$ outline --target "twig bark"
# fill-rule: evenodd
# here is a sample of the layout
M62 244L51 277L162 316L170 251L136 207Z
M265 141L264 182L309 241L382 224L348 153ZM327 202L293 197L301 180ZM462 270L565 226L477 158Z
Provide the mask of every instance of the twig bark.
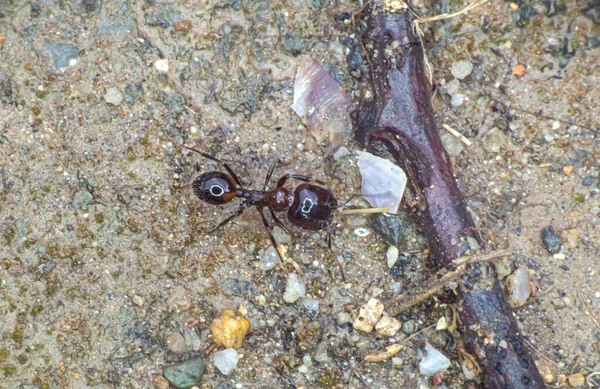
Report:
M373 99L364 103L356 116L357 139L375 153L380 145L385 145L396 161L408 174L413 193L418 199L418 218L428 242L436 268L445 267L469 250L468 238L479 239L474 224L466 208L453 174L448 156L442 144L431 106L431 93L425 67L423 47L413 24L414 16L401 0L373 0L365 12L366 30L361 41L370 59L370 80L372 85ZM469 270L460 279L456 304L462 324L463 339L469 352L476 356L484 372L484 386L488 389L506 389L545 388L543 381L524 345L511 309L503 293L493 265L484 263L468 264Z

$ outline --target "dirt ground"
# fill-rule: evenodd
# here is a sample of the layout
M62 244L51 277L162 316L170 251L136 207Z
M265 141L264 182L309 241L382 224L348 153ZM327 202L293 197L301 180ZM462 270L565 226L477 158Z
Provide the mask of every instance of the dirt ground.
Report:
M361 190L354 139L346 140L350 154L337 160L315 143L302 120L291 109L295 72L303 54L314 58L359 102L367 86L354 16L362 4L346 1L311 0L296 2L230 0L202 1L0 0L0 388L151 388L165 366L195 358L211 343L209 325L222 309L244 307L253 328L239 352L242 357L229 377L219 373L209 355L203 385L210 388L431 387L432 380L419 374L417 351L428 341L452 360L442 386L462 388L464 377L456 351L457 335L434 329L440 316L451 318L451 310L436 298L399 316L404 328L392 339L353 330L349 318L370 296L385 300L427 278L422 239L411 232L397 243L403 255L391 270L385 261L389 243L381 238L365 216L337 218L332 257L323 234L298 231L292 243L285 243L287 255L300 265L308 296L318 300L318 307L284 303L285 273L279 268L261 271L260 260L270 243L256 210L251 210L210 237L201 233L236 210L236 205L213 207L196 199L189 184L202 171L217 169L217 165L180 147L190 144L230 162L248 188L259 188L273 159L283 160L274 176L295 172L323 179L341 200ZM443 139L454 160L456 175L490 249L509 248L515 253L506 263L512 270L523 265L529 268L537 293L515 312L534 358L544 360L555 375L582 372L592 388L600 365L599 172L600 86L600 5L595 1L523 0L513 3L495 0L465 15L422 26L436 90L434 102L439 119L474 142L469 148L444 131ZM393 341L403 342L405 347L392 362L364 363L363 356ZM424 16L458 11L468 4L459 1L413 4ZM551 225L563 241L558 253L549 253L542 244L541 229ZM452 64L468 60L474 70L456 83ZM313 357L307 371L298 371L305 355ZM365 238L356 234L358 227L371 231ZM341 279L337 262L343 263L346 282ZM172 344L182 334L186 344Z

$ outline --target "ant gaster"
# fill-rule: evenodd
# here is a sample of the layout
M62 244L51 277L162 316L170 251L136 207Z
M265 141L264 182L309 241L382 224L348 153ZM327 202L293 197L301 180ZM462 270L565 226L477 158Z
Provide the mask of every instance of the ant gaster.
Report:
M281 255L277 249L277 244L271 232L270 227L263 210L268 209L274 222L288 234L289 230L277 216L275 212L287 211L287 219L292 224L308 230L322 230L331 225L334 210L338 208L337 200L331 191L326 188L310 183L314 182L324 185L321 181L302 175L292 174L286 174L278 180L275 189L268 191L268 185L276 165L276 161L271 165L262 190L246 190L235 173L228 164L210 155L189 147L184 147L222 165L229 174L217 171L205 172L195 179L192 184L194 192L202 201L215 205L223 205L238 197L244 199L235 213L224 220L213 229L205 233L209 234L219 229L244 212L247 207L254 206L258 209L263 223L269 235L271 241L281 259ZM304 182L296 187L293 194L284 186L286 182L291 179ZM328 244L331 249L331 237L328 232Z

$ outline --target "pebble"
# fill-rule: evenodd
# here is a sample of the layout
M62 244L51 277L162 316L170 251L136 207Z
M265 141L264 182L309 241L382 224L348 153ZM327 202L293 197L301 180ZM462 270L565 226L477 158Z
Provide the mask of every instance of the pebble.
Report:
M73 197L72 202L72 207L76 210L86 209L89 205L93 204L94 202L93 196L86 190L81 190L76 193Z
M529 270L526 266L521 266L512 274L506 278L506 285L508 292L510 303L513 308L521 306L525 304L531 293Z
M451 134L447 133L441 134L442 143L447 152L451 156L458 156L462 152L464 148L461 141Z
M429 376L433 375L443 370L447 369L450 365L449 359L428 343L425 346L425 350L427 355L423 357L419 364L419 369L420 373L424 375Z
M383 303L377 299L371 298L368 302L359 309L359 313L353 323L353 328L356 330L362 331L370 333L373 329L381 317L384 309Z
M333 158L336 160L338 160L350 154L350 152L347 147L343 146L342 146L334 153Z
M142 297L138 295L134 295L132 298L132 302L136 305L142 307L145 303L145 299Z
M399 357L393 357L392 359L392 363L395 367L399 367L403 365L403 359Z
M364 228L358 228L354 230L355 235L356 235L359 237L365 237L369 235L370 233L370 231L368 229Z
M287 233L280 227L279 226L275 226L272 231L272 234L278 244L289 244L291 241L291 236Z
M483 143L483 147L487 152L492 153L497 153L501 151L501 149L507 144L506 135L499 128L495 127L488 132L484 138Z
M169 63L168 59L161 59L156 61L155 61L154 65L156 69L162 72L168 72L169 70Z
M591 176L587 176L583 178L582 185L585 186L591 186L595 181L595 177Z
M250 322L238 312L228 309L221 311L221 316L213 320L210 327L215 344L224 346L227 348L238 348L242 347L243 340L250 329Z
M79 56L80 48L74 44L70 44L58 42L54 42L45 38L44 43L44 48L49 51L53 58L56 70L70 66L74 65L77 61Z
M303 364L308 367L311 367L312 365L312 360L310 355L306 354L303 358Z
M556 378L554 374L550 365L545 359L541 358L542 359L538 359L535 363L545 383L550 384L554 382Z
M300 365L298 368L298 372L303 373L301 374L306 374L308 371L308 367L304 365Z
M197 351L201 349L202 347L202 341L199 335L194 328L188 330L184 333L185 343L186 341L187 350L192 351Z
M410 320L408 321L407 321L402 324L402 331L406 334L411 334L415 332L415 325L414 321Z
M551 304L555 307L554 308L558 310L563 308L567 305L564 299L560 297L558 297L551 300Z
M184 337L178 332L173 332L167 337L166 342L167 346L171 352L178 354L182 353L186 351L186 342Z
M402 325L400 321L392 317L386 315L381 317L381 318L377 323L375 327L376 331L383 336L392 337L399 331Z
M506 278L512 271L511 267L510 260L505 260L498 262L496 265L496 270L499 278L502 279Z
M305 297L305 285L303 280L299 278L297 274L293 273L290 273L287 280L286 285L286 289L283 296L284 301L288 303L294 303L299 299Z
M237 351L233 348L229 348L215 353L213 362L216 368L224 375L229 375L236 367L240 357Z
M123 96L121 92L116 88L108 88L104 96L104 100L108 103L117 106L119 106L123 100Z
M477 371L475 367L472 363L465 359L461 364L461 367L464 375L467 380L471 380L475 378L476 374Z
M388 268L392 268L397 261L399 257L399 250L397 247L392 245L388 249L386 255L387 262Z
M165 378L163 376L157 375L158 376L154 376L153 379L154 387L157 389L169 389L169 381Z
M446 90L448 94L452 96L453 95L457 94L459 91L460 85L460 81L459 81L455 79L446 84Z
M177 310L181 311L185 311L189 309L191 305L191 300L187 293L186 289L181 286L177 286L167 300L167 304L170 309L175 311Z
M582 387L585 383L585 377L584 375L580 373L575 373L577 374L573 374L568 377L568 382L569 386L574 387Z
M462 61L457 61L452 64L451 68L451 72L453 76L457 79L462 80L471 74L471 73L473 69L473 65L470 61L466 60L460 60Z
M273 269L279 261L278 255L276 250L274 246L270 246L264 253L260 258L260 264L259 266L261 270L266 271Z
M542 242L547 251L552 254L555 254L559 252L562 242L560 235L556 232L552 226L542 228L541 234Z
M308 298L304 298L302 302L303 306L308 310L316 312L318 312L319 308L319 301L316 299L306 297Z
M451 99L451 104L453 107L457 107L461 106L464 102L465 96L462 94L458 93L454 95L453 95Z
M205 373L206 369L204 358L198 356L198 358L175 365L167 367L163 370L163 376L175 387L179 389L188 389L195 385L199 385L203 374Z

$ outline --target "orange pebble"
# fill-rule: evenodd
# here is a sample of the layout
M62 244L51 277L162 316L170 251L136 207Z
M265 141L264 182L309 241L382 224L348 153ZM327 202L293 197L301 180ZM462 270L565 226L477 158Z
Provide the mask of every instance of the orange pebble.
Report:
M564 174L568 176L573 172L574 168L572 165L567 166L563 167L563 170Z
M512 68L512 74L514 75L521 76L525 75L526 71L526 67L522 64L518 64Z

